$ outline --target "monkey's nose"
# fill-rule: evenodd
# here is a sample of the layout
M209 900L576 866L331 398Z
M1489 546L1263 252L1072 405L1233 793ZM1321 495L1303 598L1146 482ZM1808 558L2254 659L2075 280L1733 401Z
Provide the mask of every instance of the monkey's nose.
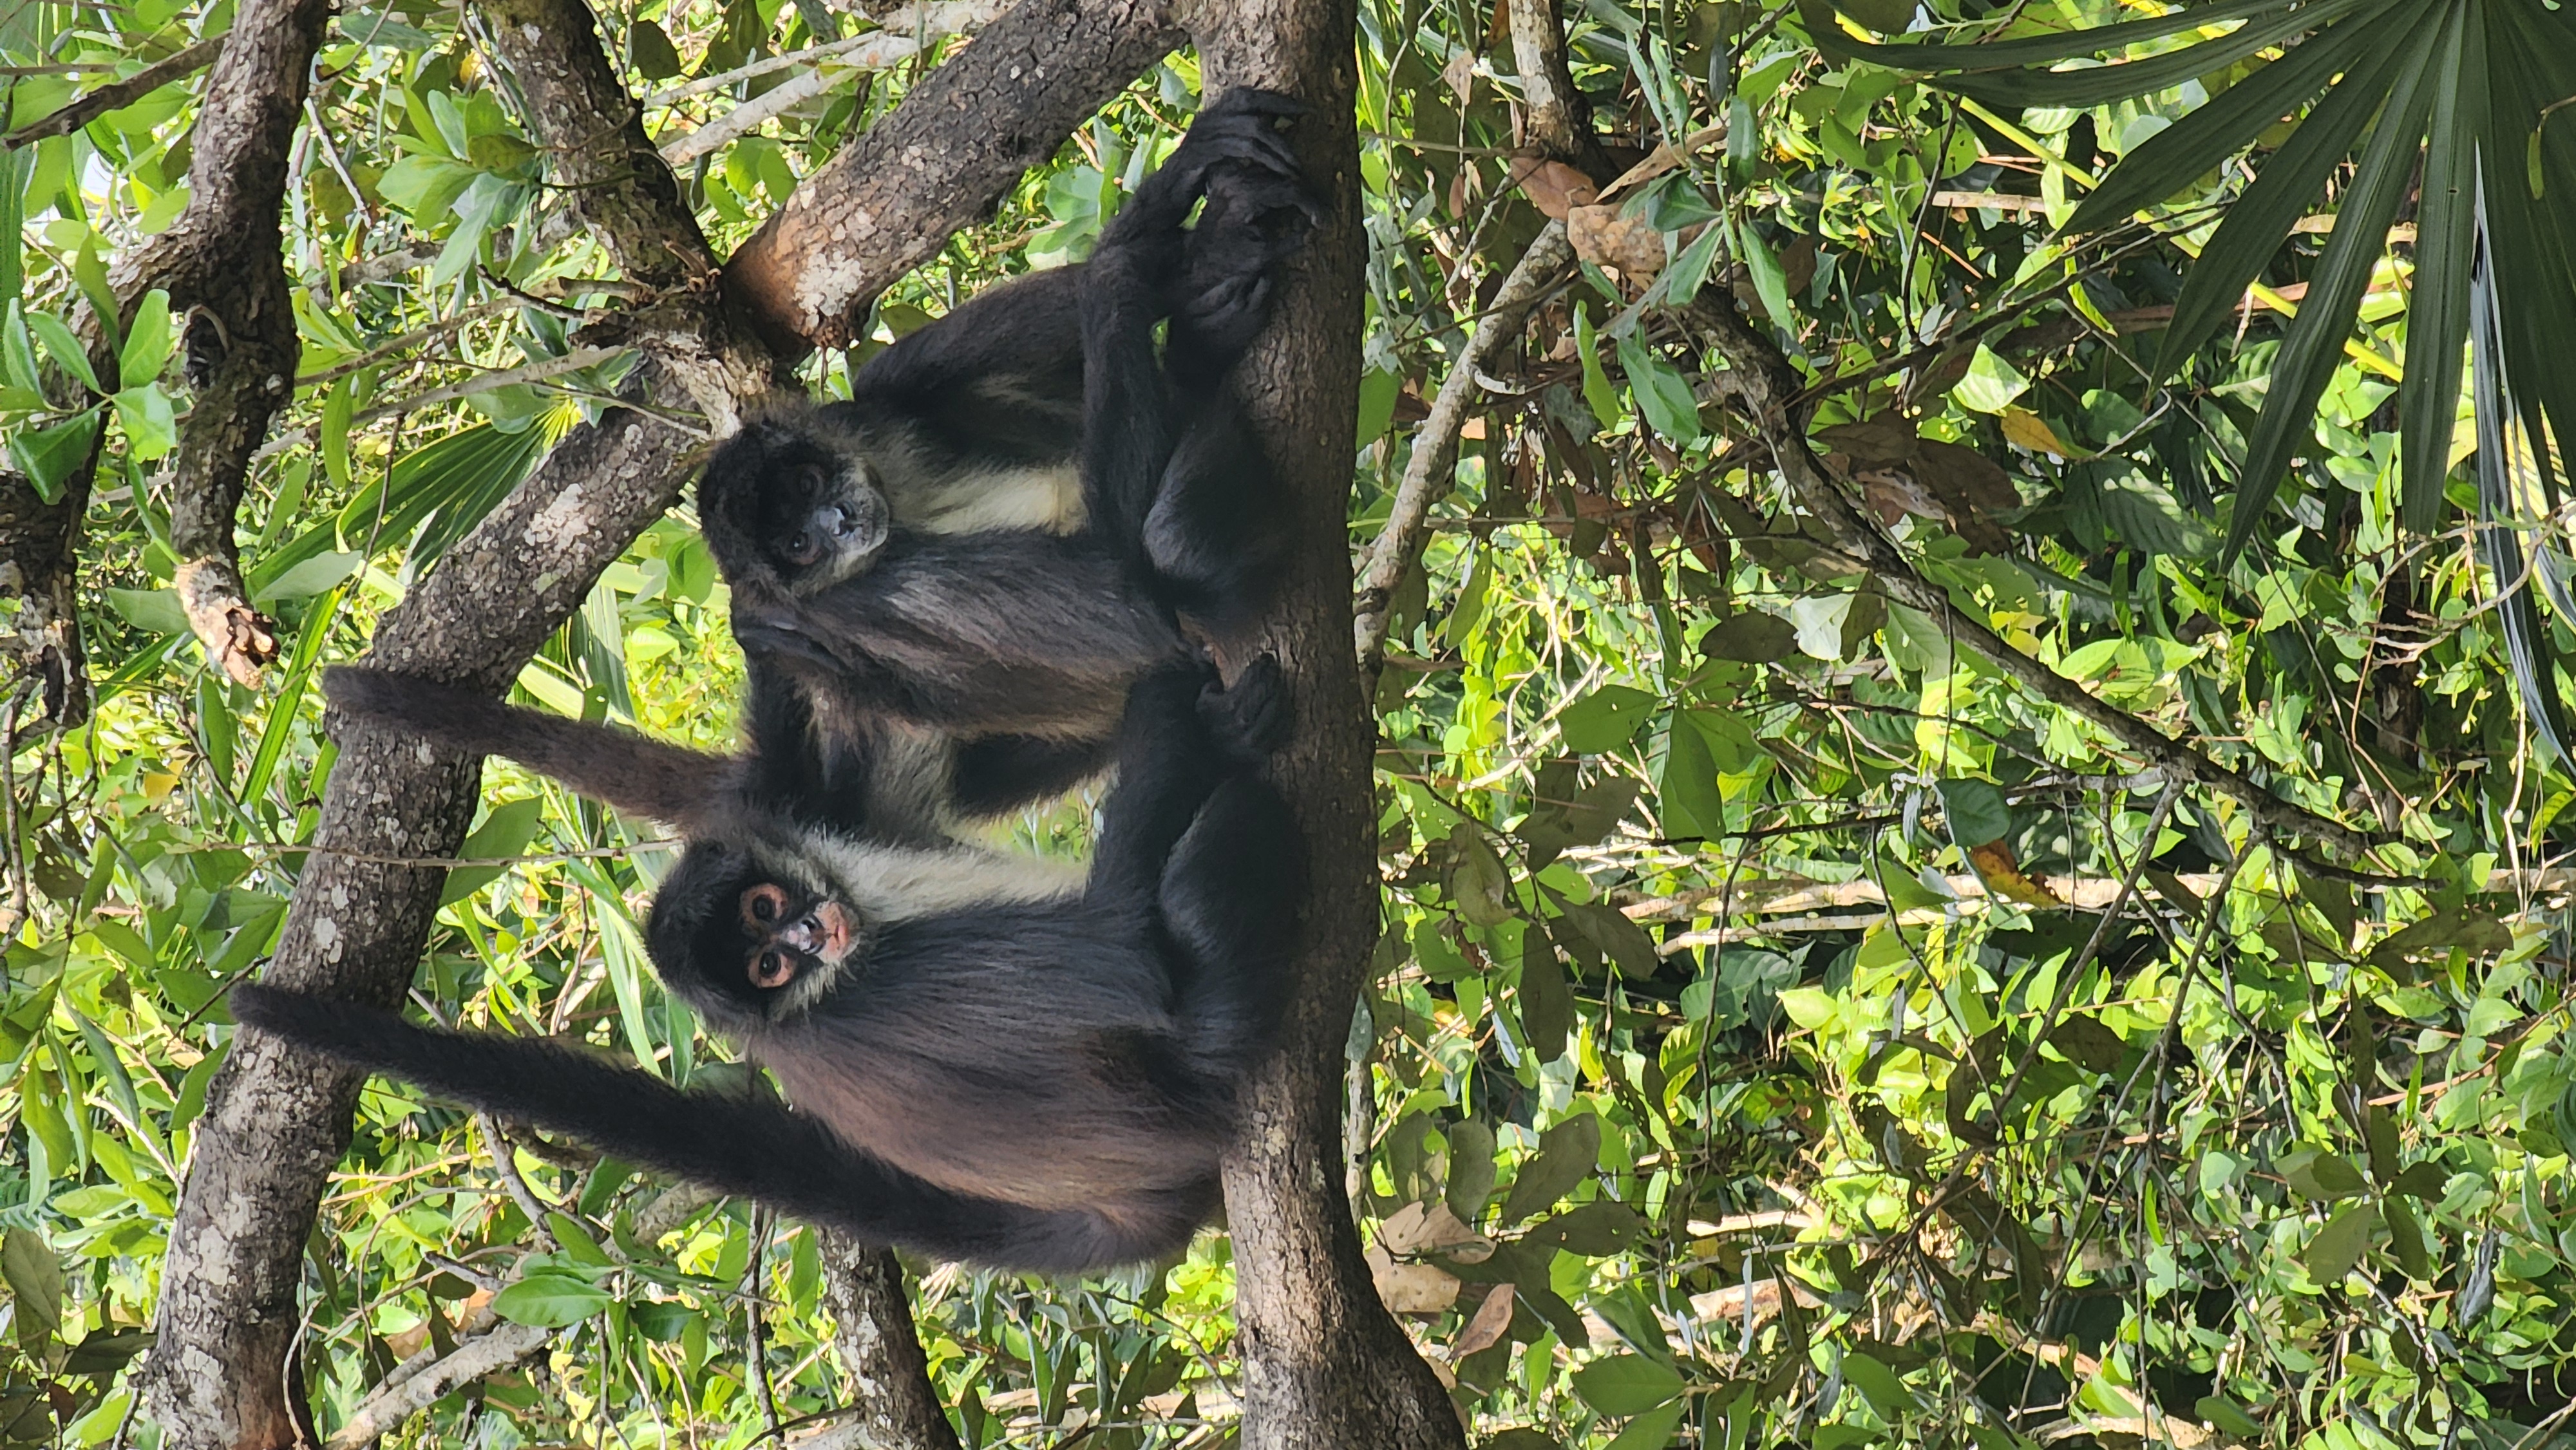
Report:
M837 504L831 504L819 509L815 515L816 521L836 539L846 540L857 530L857 521L850 511Z

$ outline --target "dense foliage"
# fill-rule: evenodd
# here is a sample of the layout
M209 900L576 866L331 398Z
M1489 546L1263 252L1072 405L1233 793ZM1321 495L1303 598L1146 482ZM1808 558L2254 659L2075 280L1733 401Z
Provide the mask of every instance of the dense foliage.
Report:
M2213 5L2192 29L2150 26L2130 55L2254 36L2088 91L2085 67L1941 88L1869 42L1926 19L1996 39L2158 12L2113 0L1566 7L1572 71L1623 184L1516 151L1514 53L1502 8L1459 0L1367 0L1361 7L1371 300L1354 550L1377 536L1426 403L1489 297L1551 216L1581 261L1533 312L1521 345L1488 372L1432 545L1398 592L1378 695L1386 934L1350 1041L1354 1192L1381 1290L1453 1380L1479 1440L1512 1447L1813 1444L2541 1445L2576 1348L2575 1064L2555 825L2576 777L2528 715L2555 710L2569 647L2554 465L2525 406L2440 381L2468 335L2459 309L2411 330L2445 137L2513 200L2501 252L2576 195L2576 131L2529 114L2443 132L2438 108L2504 71L2536 107L2576 91L2564 10L2447 0L2375 152L2293 119L2324 84L2302 31L2392 6ZM296 397L242 521L253 590L285 625L286 656L256 690L207 669L168 589L157 463L189 403L167 310L147 305L106 396L70 326L109 260L169 224L182 202L197 79L0 157L0 429L44 493L102 427L108 438L82 550L96 719L15 742L0 1216L12 1338L0 1418L10 1444L148 1443L124 1370L142 1344L189 1131L230 1034L222 989L275 942L330 753L312 670L363 650L372 621L531 465L631 359L574 337L585 310L620 294L527 140L469 6L346 8L321 56L287 203L304 344ZM744 1445L845 1391L830 1351L823 1245L386 1084L363 1096L357 1143L311 1251L300 1361L325 1432L397 1367L486 1317L561 1329L546 1353L418 1416L397 1443ZM412 996L420 1012L495 1030L584 1034L679 1081L729 1069L644 962L635 913L669 855L644 829L500 764ZM932 1374L969 1443L1211 1446L1233 1419L1229 1252L1217 1231L1182 1262L1083 1285L931 1271L918 1286ZM1908 557L1961 607L2094 693L2278 792L2372 833L2366 861L2257 827L1958 646L1785 498L1703 324L1741 307L1809 385L1816 446ZM723 592L689 518L651 529L519 681L524 700L721 747L739 677ZM874 341L809 365L819 391L872 348L998 277L1079 257L1194 104L1195 72L1174 56L877 310ZM625 75L665 138L719 119L813 59L694 85L870 23L805 0L652 0L601 13ZM18 126L228 24L230 4L27 4L0 24ZM720 253L940 51L848 73L680 169ZM2574 315L2555 243L2504 265L2478 304L2530 321ZM1089 798L1018 826L1042 850L1079 850ZM2228 248L2212 237L2272 166L2301 168ZM2176 121L2244 101L2192 156L2149 152ZM2127 157L2157 176L2061 229ZM2307 300L2350 297L2350 327L2298 331Z

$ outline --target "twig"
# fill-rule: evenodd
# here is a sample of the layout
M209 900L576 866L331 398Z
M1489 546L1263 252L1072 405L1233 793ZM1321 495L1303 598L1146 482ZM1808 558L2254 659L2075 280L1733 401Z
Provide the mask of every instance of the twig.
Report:
M555 1241L550 1226L551 1207L538 1197L516 1167L514 1146L491 1113L477 1114L476 1123L485 1139L496 1170L512 1200L528 1219L533 1233L549 1248Z
M465 382L443 386L359 412L351 420L352 428L390 416L414 411L515 384L535 382L581 370L618 357L629 349L617 347L584 347L557 357L512 368L487 371Z
M18 744L18 725L20 713L41 682L33 674L18 683L9 696L4 717L0 717L0 797L5 797L6 854L0 854L0 868L7 869L9 900L6 918L0 918L0 946L5 946L29 915L28 873L25 866L18 804L15 792L14 760ZM37 775L41 783L41 761Z
M856 72L884 70L910 59L945 36L986 24L1008 7L986 0L957 0L951 4L920 7L921 29L911 33L881 31L797 53L808 60L834 59L832 69L815 66L714 120L659 144L663 159L674 167L690 164L808 99L818 96ZM742 69L747 74L777 67L765 63ZM710 88L724 76L698 81L693 86ZM693 90L688 85L668 94L673 98Z
M774 71L865 52L841 64L848 69L883 69L917 53L918 42L982 27L1009 7L1000 0L948 0L944 3L920 4L883 18L881 28L861 35L761 59L653 94L642 101L643 109L663 109L689 98L724 90L739 83ZM876 51L911 42L911 48L881 60L875 58Z
M109 82L74 98L58 111L0 137L0 146L14 149L39 140L71 134L110 111L121 109L164 85L211 63L222 51L227 35L204 38L122 80Z
M455 1390L516 1363L543 1348L553 1337L554 1330L506 1322L488 1333L460 1344L455 1351L419 1372L390 1385L355 1409L327 1443L326 1450L359 1450L400 1426L405 1419Z
M752 1230L753 1249L743 1291L748 1325L747 1360L752 1385L768 1438L777 1438L781 1428L767 1360L768 1337L765 1319L764 1271L772 1224L769 1209L759 1208L754 1211Z
M207 843L169 847L164 854L178 855L230 851L268 851L283 855L321 855L377 865L429 868L507 867L517 865L550 864L589 859L623 858L641 850L671 847L682 843L676 838L654 838L623 846L506 856L472 857L402 856L357 851L315 844L250 841Z
M1388 518L1361 569L1355 612L1355 647L1364 673L1373 676L1382 668L1392 596L1422 549L1429 507L1454 486L1458 436L1481 391L1479 375L1506 343L1518 339L1528 312L1573 256L1562 221L1550 221L1514 267L1440 387L1428 415L1420 427Z

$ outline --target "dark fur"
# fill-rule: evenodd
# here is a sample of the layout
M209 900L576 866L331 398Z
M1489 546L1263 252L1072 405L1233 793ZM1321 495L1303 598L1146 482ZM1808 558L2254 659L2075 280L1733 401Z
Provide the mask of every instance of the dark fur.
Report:
M941 911L883 925L864 954L795 1006L743 983L740 951L706 951L711 914L775 872L754 864L753 853L810 851L813 837L761 830L693 843L657 898L647 938L667 986L779 1075L797 1109L754 1098L677 1092L649 1075L565 1045L422 1029L394 1015L245 984L231 998L240 1021L474 1106L568 1133L612 1154L932 1255L1042 1271L1079 1271L1175 1250L1215 1202L1217 1162L1232 1133L1235 1086L1276 1029L1303 886L1302 845L1281 799L1244 764L1278 742L1286 707L1276 665L1264 659L1223 692L1196 669L1162 671L1139 683L1128 708L1119 771L1087 882L1078 895L1044 905Z
M794 399L751 423L712 458L697 489L700 521L732 591L736 633L755 672L775 672L811 699L816 721L888 716L968 741L1036 740L1046 767L1019 784L1007 771L1030 747L1013 742L981 762L967 797L1008 805L1058 790L1083 759L1105 763L1126 686L1185 652L1175 610L1215 635L1237 633L1265 606L1279 573L1280 500L1269 470L1221 381L1266 317L1272 274L1312 214L1275 127L1294 103L1240 91L1209 107L1178 154L1120 211L1090 262L999 287L901 340L858 371L849 401L817 407ZM1080 477L1051 512L1028 480L1051 469ZM1012 526L992 526L992 500L1025 498ZM1152 324L1168 312L1170 340L1158 359ZM1207 204L1193 230L1180 224L1203 195Z
M1275 661L1259 660L1229 689L1167 657L1132 665L1112 709L1120 784L1109 800L1088 877L1076 890L1033 879L1030 866L957 841L954 815L1097 764L1097 746L1078 737L1000 733L962 740L890 713L841 683L822 689L755 667L745 714L752 750L729 760L497 704L426 682L349 669L325 677L335 707L458 749L505 753L614 804L680 824L692 842L657 895L646 938L665 985L776 1072L798 1107L672 1090L647 1075L556 1045L430 1031L387 1015L246 986L233 999L240 1020L465 1102L566 1132L621 1156L933 1255L1057 1272L1135 1260L1176 1249L1213 1204L1238 1082L1275 1030L1303 887L1303 846L1283 803L1254 771L1286 731L1287 703ZM1123 379L1116 427L1085 426L1081 469L1086 496L1135 534L1123 548L1096 528L1075 542L1115 554L1107 580L1160 601L1151 542L1193 404L1152 370L1153 298L1185 291L1208 274L1175 255L1178 212L1160 232L1112 231L1094 268L1105 300L1085 303L1086 412ZM1004 697L1066 654L1039 659L1028 616L994 647L1025 646L1026 665L956 656L915 682L920 699L973 686ZM1194 577L1220 578L1229 567L1213 555L1187 564ZM975 618L964 601L920 630ZM1152 386L1138 389L1130 355L1142 348ZM781 979L757 986L780 952ZM1011 547L1050 539L1023 529Z

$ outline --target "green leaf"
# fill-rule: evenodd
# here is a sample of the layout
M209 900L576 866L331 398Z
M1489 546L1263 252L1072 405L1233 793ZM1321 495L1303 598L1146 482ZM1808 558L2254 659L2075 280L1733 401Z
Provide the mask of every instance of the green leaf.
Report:
M2430 8L2410 12L2411 23L2387 45L2371 48L2358 68L2347 71L2258 171L2256 179L2227 209L2220 225L2188 272L2158 356L2156 378L2170 378L2193 353L2236 318L2247 287L2255 281L2379 108L2405 59L2405 49L2429 22Z
M1734 231L1738 258L1745 263L1752 283L1769 322L1778 327L1791 328L1797 324L1789 296L1785 272L1777 256L1759 233L1750 216L1740 216L1735 220Z
M2337 1155L2313 1149L2302 1148L2283 1155L2276 1166L2290 1187L2311 1201L2327 1201L2354 1196L2364 1191L2367 1182L2360 1170L2347 1160Z
M1550 1208L1574 1188L1591 1177L1597 1165L1600 1146L1600 1123L1588 1110L1567 1117L1542 1132L1537 1152L1521 1164L1501 1211L1500 1222L1505 1225L1518 1224Z
M1523 1037L1532 1055L1542 1062L1551 1062L1563 1055L1571 1023L1572 1003L1569 986L1551 938L1545 930L1534 923L1524 931L1517 998Z
M1475 562L1453 602L1442 631L1442 640L1450 649L1463 649L1485 617L1494 575L1491 548L1478 551Z
M0 1238L0 1278L5 1278L13 1297L15 1327L20 1344L37 1355L59 1332L64 1278L58 1258L42 1236L32 1229L12 1226Z
M1680 1395L1686 1384L1676 1369L1641 1354L1623 1353L1600 1358L1573 1372L1572 1385L1584 1402L1604 1414L1619 1415L1641 1414L1667 1404Z
M1695 298L1706 279L1726 238L1726 227L1713 224L1704 227L1697 238L1677 257L1665 278L1666 299L1675 308L1687 307Z
M1696 712L1676 711L1668 736L1662 771L1656 782L1666 836L1710 840L1722 837L1727 830L1726 807L1717 764L1708 739L1692 717Z
M2283 59L2261 66L2206 103L2126 154L2069 218L2067 231L2094 231L2124 224L2134 213L2177 193L2223 158L2237 154L2284 115L2300 110L2373 41L2393 32L2404 17L2392 10L2348 20L2291 48Z
M405 156L386 169L378 183L378 192L387 202L408 213L425 228L435 226L458 195L482 173L473 166L441 156L418 154Z
M1649 425L1675 447L1686 447L1702 436L1696 401L1687 378L1632 333L1618 340L1618 352L1632 393Z
M1565 707L1556 718L1565 749L1580 754L1603 754L1624 748L1659 703L1656 696L1628 686L1606 685Z
M2469 326L2470 286L2477 248L2478 118L2481 97L2462 93L2487 73L2484 25L2471 25L2466 7L2452 7L2434 66L2434 90L2418 215L2417 262L2406 313L2406 363L2398 400L2402 457L2401 521L2408 530L2429 534L2439 527Z
M482 824L473 831L457 854L466 859L488 859L512 857L523 854L541 826L542 799L532 796L506 802L491 808ZM441 906L457 903L501 876L508 866L494 865L451 868L441 894Z
M2354 1270L2369 1246L2379 1217L2373 1204L2358 1202L2343 1206L2300 1253L2299 1259L2313 1280L2321 1286L2332 1286Z
M2000 790L1990 782L1971 778L1944 778L1937 784L1952 841L1963 851L2004 839L2012 830L2012 813Z
M85 352L66 324L49 312L34 311L27 314L26 321L36 340L48 358L80 382L93 394L101 392L100 382Z
M1363 375L1359 389L1357 447L1364 450L1385 434L1391 425L1402 380L1400 375L1391 370L1372 368Z
M2231 3L2178 8L2168 14L2068 32L2051 32L2029 37L1972 44L1883 45L1858 41L1831 23L1811 15L1803 17L1819 50L1836 59L1860 58L1900 70L1921 72L2052 65L2198 29L2284 10L2293 0L2236 0Z
M603 1249L595 1235L578 1219L568 1214L558 1211L547 1214L547 1227L567 1256L577 1262L603 1268L613 1266L614 1262Z
M9 302L5 320L0 320L0 359L4 359L8 378L13 388L26 393L41 393L41 380L22 304L14 298Z
M1700 635L1698 646L1707 657L1750 663L1775 663L1797 653L1798 632L1795 624L1774 614L1748 610L1723 618Z
M2391 1196L2381 1200L2380 1209L2383 1222L2389 1233L2392 1254L2410 1278L2427 1281L2433 1276L2434 1266L2421 1230L2412 1212L2401 1197Z
M2214 1395L2201 1397L2194 1406L2195 1412L2205 1421L2232 1435L2249 1440L2260 1438L2263 1427L2253 1416L2229 1399Z
M630 27L628 48L630 60L639 74L649 81L669 80L684 73L684 64L673 43L659 25L649 20L638 20Z
M282 600L289 601L304 599L327 591L351 576L365 563L364 555L353 552L324 552L296 562L273 579L254 585L253 602L263 604Z
M1884 1419L1894 1423L1917 1408L1916 1400L1898 1375L1884 1363L1866 1353L1852 1352L1843 1356L1842 1367L1846 1380L1861 1392Z
M2259 423L2248 445L2222 560L2232 560L2256 534L2294 454L2312 436L2316 406L2341 358L2375 263L2385 251L2387 229L2412 182L2433 87L2425 83L2430 54L2417 51L2374 129L2354 180L2345 194L2336 226L2275 361Z
M1584 903L1555 898L1555 903L1562 914L1559 918L1618 968L1622 975L1641 980L1654 975L1662 959L1649 932L1616 908L1598 903Z
M114 396L114 410L133 457L138 461L151 461L166 455L176 447L177 437L174 409L170 398L155 382L123 389Z
M167 292L155 287L137 303L134 319L120 351L119 382L127 388L152 381L160 375L169 358L173 337Z
M60 498L66 484L89 456L101 422L100 410L94 407L43 429L12 434L8 440L8 452L19 470L29 478L40 498L48 504Z
M1492 1193L1497 1178L1496 1143L1493 1129L1480 1121L1471 1119L1451 1125L1443 1131L1448 1143L1448 1176L1443 1195L1447 1207L1461 1222L1472 1226L1478 1221Z
M490 1302L493 1312L514 1323L544 1328L559 1328L578 1323L606 1310L615 1300L607 1291L571 1275L539 1271L502 1288Z
M1582 392L1591 411L1602 428L1612 428L1626 415L1600 361L1597 338L1585 304L1578 302L1575 307L1574 328L1576 347L1582 371Z
M2426 1159L2407 1166L2389 1186L2390 1192L2408 1195L2429 1203L2438 1201L2445 1195L2449 1174L2439 1163Z
M1941 75L1933 83L1999 107L2101 106L2170 88L2222 70L2236 62L2369 5L2383 4L2386 0L2313 0L2288 13L2253 19L2228 34L2137 60L2068 70L2024 69L1984 69ZM2116 25L2076 33L2087 43L2075 55L2102 55L2134 41L2108 39L2124 27ZM2224 18L2222 6L2188 10L2203 26ZM1854 50L1884 52L1900 57L1916 47L1854 46ZM1879 63L1919 69L1923 62L1889 58ZM1939 47L1955 56L1971 48ZM1975 50L2004 51L2010 43ZM2261 9L2277 11L2282 7L2266 4Z
M1509 873L1500 857L1484 839L1482 830L1472 822L1461 821L1449 835L1451 865L1446 884L1451 900L1459 915L1475 926L1489 928L1514 916Z
M1640 1414L1605 1446L1603 1450L1663 1450L1674 1443L1675 1434L1689 1407L1687 1401L1677 1400Z
M2031 387L2030 379L1981 342L1973 355L1966 374L1953 389L1951 396L1962 406L1976 412L1998 414Z

